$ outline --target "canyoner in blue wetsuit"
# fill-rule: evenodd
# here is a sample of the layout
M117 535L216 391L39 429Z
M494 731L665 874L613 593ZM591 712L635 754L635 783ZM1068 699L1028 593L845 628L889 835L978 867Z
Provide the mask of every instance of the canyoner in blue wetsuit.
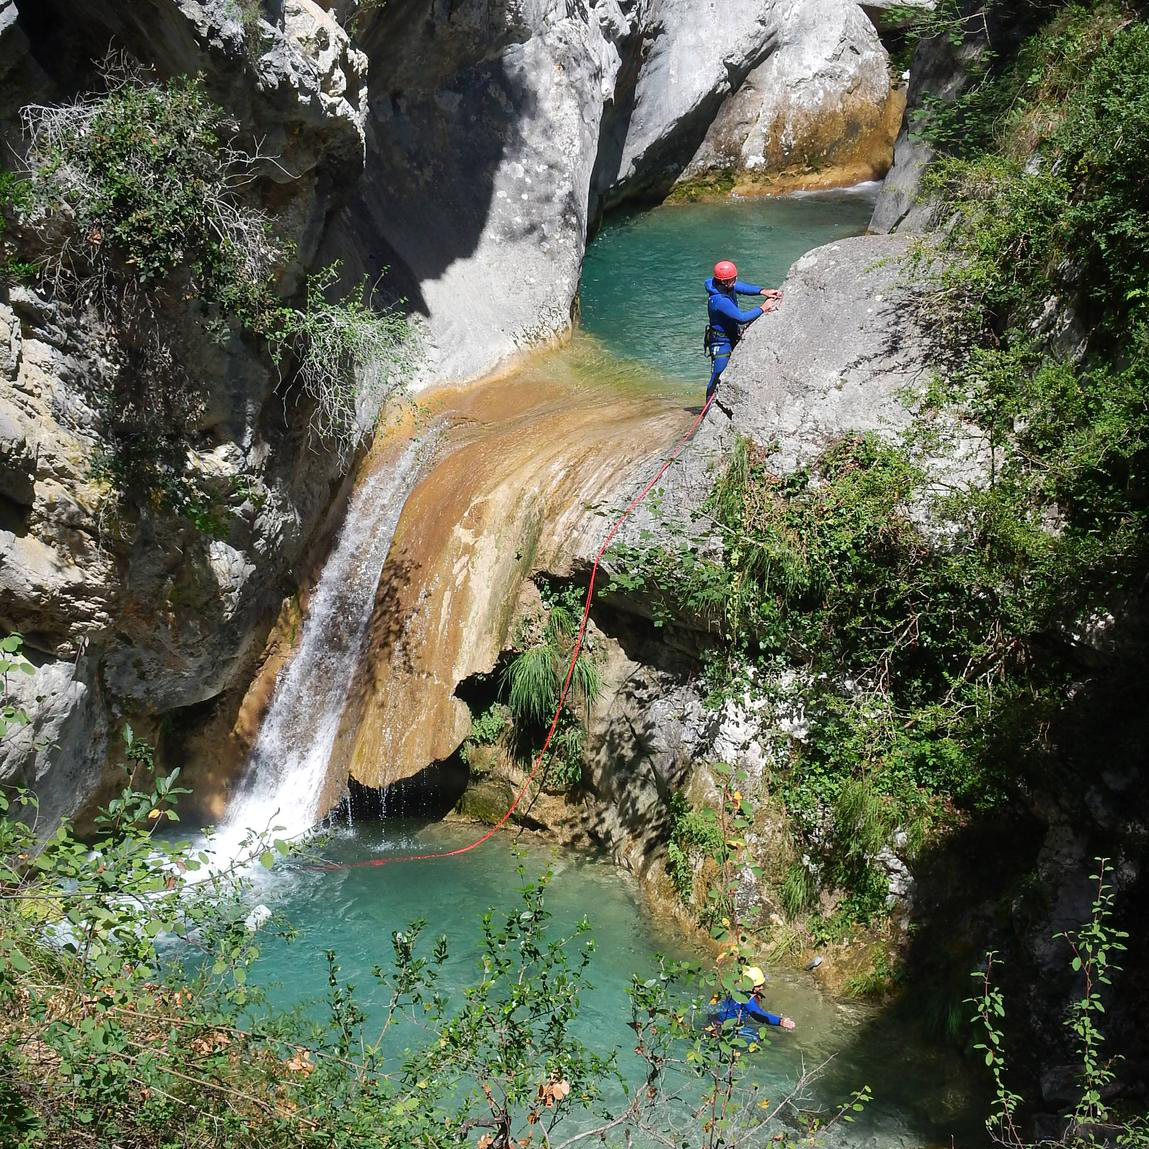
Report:
M705 282L708 297L708 323L704 340L705 350L712 360L712 370L706 393L707 400L716 395L720 377L729 362L731 354L746 327L761 316L775 309L781 298L781 292L737 281L737 267L732 262L723 260L715 265L714 275ZM742 310L737 301L738 295L766 296L766 302L747 310ZM729 416L729 410L715 398L716 403Z
M748 998L745 1002L737 1001L732 994L728 994L715 1006L710 1015L710 1023L716 1033L726 1022L738 1022L737 1036L754 1041L758 1035L752 1022L788 1029L795 1029L795 1023L790 1018L767 1011L762 1003L765 975L760 968L752 966L743 969L742 980L745 987L741 992Z

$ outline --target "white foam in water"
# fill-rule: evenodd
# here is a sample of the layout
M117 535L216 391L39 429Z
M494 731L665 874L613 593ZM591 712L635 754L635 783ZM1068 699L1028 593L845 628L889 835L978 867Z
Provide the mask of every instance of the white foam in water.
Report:
M363 648L379 578L406 498L413 488L435 438L433 434L410 444L393 466L371 476L351 497L342 530L315 589L296 653L277 681L272 702L250 755L242 782L209 846L213 870L241 860L247 838L273 830L275 838L293 838L311 829L318 819L318 803L347 694Z

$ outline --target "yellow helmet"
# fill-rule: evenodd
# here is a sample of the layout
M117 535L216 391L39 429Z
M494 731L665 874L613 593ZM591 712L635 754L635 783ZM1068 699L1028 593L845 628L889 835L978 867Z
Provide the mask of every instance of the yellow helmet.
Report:
M746 989L752 989L756 986L764 984L767 979L763 971L758 966L748 966L743 969L742 974L742 978Z

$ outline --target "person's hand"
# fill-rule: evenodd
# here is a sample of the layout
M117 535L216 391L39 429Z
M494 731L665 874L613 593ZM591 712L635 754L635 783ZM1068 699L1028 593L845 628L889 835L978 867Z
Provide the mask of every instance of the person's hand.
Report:
M763 314L767 314L775 310L778 305L778 299L770 298L760 306L760 309Z
M780 1023L780 1027L786 1029L791 1030L795 1028L795 1023L790 1017L783 1017Z
M781 299L782 295L781 290L764 288L760 292L761 296L771 299Z

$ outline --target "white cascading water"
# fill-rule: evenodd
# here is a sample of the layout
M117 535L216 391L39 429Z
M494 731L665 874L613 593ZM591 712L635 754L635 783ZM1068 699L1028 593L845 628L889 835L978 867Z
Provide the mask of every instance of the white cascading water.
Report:
M274 829L275 838L293 838L309 830L318 821L318 805L347 693L363 649L379 579L403 506L433 448L434 433L410 444L393 466L374 474L352 494L342 529L314 592L296 653L277 679L273 699L248 760L243 780L209 846L214 868L239 860L252 833L263 834Z

